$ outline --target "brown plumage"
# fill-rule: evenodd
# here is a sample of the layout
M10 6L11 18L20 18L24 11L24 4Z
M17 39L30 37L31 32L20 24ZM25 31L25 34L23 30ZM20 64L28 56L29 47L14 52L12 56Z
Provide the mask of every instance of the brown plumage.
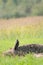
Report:
M43 53L43 45L37 44L30 44L22 46L19 46L19 41L17 39L15 47L5 52L4 55L20 55L18 56L23 55L25 55L29 53L29 52L33 53L31 52L36 53Z

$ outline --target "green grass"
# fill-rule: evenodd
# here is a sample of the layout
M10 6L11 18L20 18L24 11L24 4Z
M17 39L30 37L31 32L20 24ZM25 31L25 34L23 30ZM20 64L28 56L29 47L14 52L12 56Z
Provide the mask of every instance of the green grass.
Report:
M14 46L17 38L20 42L20 45L31 44L31 43L35 44L33 43L38 44L43 44L43 25L36 27L34 26L33 28L32 26L30 27L27 26L19 29L20 28L15 29L15 32L14 29L10 30L11 31L3 30L5 31L1 30L0 33L0 65L43 65L43 57L37 58L34 56L32 55L34 54L28 54L24 57L20 57L16 56L15 57L9 56L11 57L7 56L4 56L4 58L1 54L2 52ZM42 27L41 28L41 26L42 26Z
M3 57L1 55L0 60L0 65L43 65L43 57L41 58L37 58L30 54L29 54L24 57L17 57L19 56L13 57L7 57L9 56Z

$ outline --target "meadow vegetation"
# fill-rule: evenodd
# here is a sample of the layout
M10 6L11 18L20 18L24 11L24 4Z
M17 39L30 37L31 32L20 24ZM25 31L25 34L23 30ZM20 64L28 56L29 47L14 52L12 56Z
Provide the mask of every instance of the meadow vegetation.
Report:
M30 25L28 20L28 25L25 25L26 23L24 22L24 24L23 25L22 18L21 19L20 21L18 19L17 20L15 19L15 20L14 19L9 21L9 20L0 20L0 65L14 65L15 64L15 65L43 65L43 57L37 58L35 56L33 56L33 54L30 53L30 54L28 54L25 57L18 57L18 56L13 57L13 56L4 56L4 57L2 56L2 52L10 48L12 48L15 44L17 38L20 41L20 45L30 44L33 43L33 44L35 43L35 44L43 44L43 18L41 20L40 17L39 18L40 20L38 20L38 18L36 17L35 21L33 20L34 18L33 17L31 21L34 21L34 24L31 22L31 24ZM14 25L12 23L16 21L16 22L19 21L18 23L16 23ZM22 22L21 26L19 23ZM27 21L25 17L25 20ZM10 21L13 21L12 23ZM16 24L17 26L15 27ZM5 22L4 24L3 22ZM10 23L8 24L8 22ZM17 24L19 24L18 26ZM23 20L24 21L24 19ZM6 26L5 25L6 24ZM8 24L8 26L7 25ZM10 27L10 26L12 26ZM14 20L14 21L13 20ZM7 22L8 21L8 22ZM1 22L2 22L2 23ZM36 23L37 22L37 23ZM7 23L7 24L6 24ZM11 24L10 24L11 23ZM20 26L19 26L20 25ZM6 27L7 26L7 27Z

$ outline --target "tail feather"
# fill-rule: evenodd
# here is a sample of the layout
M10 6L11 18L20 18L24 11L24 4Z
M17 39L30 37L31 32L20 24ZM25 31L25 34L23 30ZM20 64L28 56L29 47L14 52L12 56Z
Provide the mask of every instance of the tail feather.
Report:
M15 51L17 49L19 45L19 41L17 39L14 49Z

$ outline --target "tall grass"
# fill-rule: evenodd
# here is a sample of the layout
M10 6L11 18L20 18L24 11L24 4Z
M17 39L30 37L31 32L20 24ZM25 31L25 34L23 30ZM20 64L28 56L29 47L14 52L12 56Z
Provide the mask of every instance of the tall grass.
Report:
M10 56L12 57L7 56L3 57L1 54L2 52L10 48L11 46L12 48L15 44L17 38L20 42L20 45L31 44L31 43L35 44L33 43L39 44L43 44L43 24L40 23L40 24L36 26L36 25L25 26L21 27L17 27L14 29L13 27L11 30L3 29L5 30L0 30L0 65L43 65L43 57L41 58L37 58L32 55L34 54L29 54L24 57L20 57L16 56L14 57Z

